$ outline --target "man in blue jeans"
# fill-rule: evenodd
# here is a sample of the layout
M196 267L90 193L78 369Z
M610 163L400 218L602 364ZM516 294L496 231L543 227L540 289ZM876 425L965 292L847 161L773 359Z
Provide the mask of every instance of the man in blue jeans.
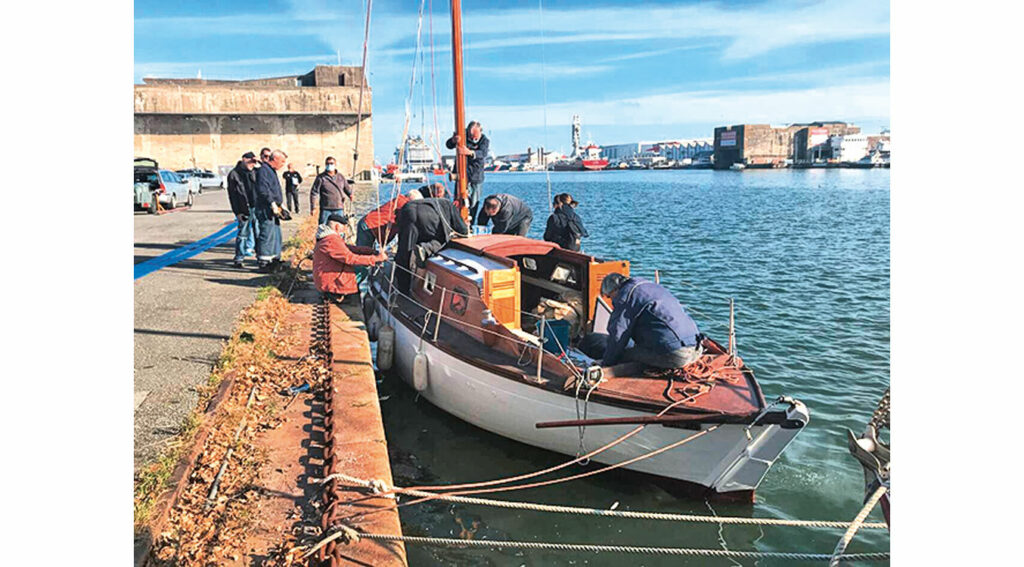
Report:
M285 166L287 156L282 150L274 150L269 159L257 170L256 179L254 217L259 226L259 231L256 243L256 252L260 272L272 272L278 270L282 246L279 214L283 200L280 181L276 172Z
M255 255L255 234L253 230L254 222L252 215L251 198L253 194L253 182L252 171L255 165L256 157L252 152L246 152L227 176L227 192L231 209L237 220L238 228L235 244L234 266L241 268L244 257Z
M326 224L327 217L333 214L344 214L344 203L351 200L353 192L344 175L337 170L335 158L328 156L325 161L325 170L315 178L310 191L310 214L314 214L319 203L319 224Z

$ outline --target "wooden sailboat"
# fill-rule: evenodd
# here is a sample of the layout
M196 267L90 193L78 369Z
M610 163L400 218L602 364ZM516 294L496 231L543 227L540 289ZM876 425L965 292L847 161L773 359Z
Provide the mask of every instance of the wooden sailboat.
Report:
M604 368L577 348L582 335L603 331L611 310L599 296L600 282L610 273L629 275L629 261L604 260L542 241L511 235L485 235L457 238L413 273L410 290L396 289L395 274L401 267L389 262L371 276L364 304L369 327L390 326L387 345L382 337L377 354L428 401L458 418L502 436L573 457L610 444L591 460L655 475L679 485L750 501L766 472L810 419L806 406L788 397L768 405L751 370L724 347L710 338L703 339L704 357L686 368L652 375L633 362ZM460 1L452 0L456 132L464 132ZM466 179L460 175L456 201L465 213ZM466 171L466 157L459 155L458 172ZM551 305L550 317L537 315Z

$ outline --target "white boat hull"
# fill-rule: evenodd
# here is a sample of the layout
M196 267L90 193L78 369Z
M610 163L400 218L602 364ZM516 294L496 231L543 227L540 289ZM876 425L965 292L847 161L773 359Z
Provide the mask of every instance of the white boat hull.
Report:
M437 407L475 426L516 441L575 457L579 446L579 430L575 427L536 429L535 423L578 419L573 398L495 374L448 354L430 342L389 314L380 302L374 302L380 319L395 329L394 371L412 386L414 358L421 347L428 360L428 385L419 393ZM771 466L803 427L784 428L778 424L750 426L749 439L744 424L720 424L715 430L680 446L624 467L628 469L695 484L723 493L754 491ZM618 463L658 449L699 433L696 429L648 425L641 432L595 456L592 460L606 464ZM586 451L598 448L634 429L637 425L604 425L586 427L584 440ZM646 416L651 414L590 401L587 419ZM803 424L809 420L808 410L801 402L793 402L787 410L787 418ZM702 431L711 428L714 424L701 424Z

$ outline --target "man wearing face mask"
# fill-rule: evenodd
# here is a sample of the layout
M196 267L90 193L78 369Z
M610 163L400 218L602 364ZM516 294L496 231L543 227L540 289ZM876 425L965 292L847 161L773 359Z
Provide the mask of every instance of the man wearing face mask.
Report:
M310 191L310 215L315 213L319 195L319 224L325 224L327 217L333 214L344 214L344 202L352 198L353 192L346 179L337 169L335 157L328 157L325 161L325 170L318 175L314 181Z

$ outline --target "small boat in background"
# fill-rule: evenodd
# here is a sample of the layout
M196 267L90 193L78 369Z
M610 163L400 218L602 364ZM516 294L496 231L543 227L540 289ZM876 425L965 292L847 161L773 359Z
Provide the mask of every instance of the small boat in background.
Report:
M746 169L746 165L742 163L738 162L737 162L730 165L730 169L736 171L738 171Z

